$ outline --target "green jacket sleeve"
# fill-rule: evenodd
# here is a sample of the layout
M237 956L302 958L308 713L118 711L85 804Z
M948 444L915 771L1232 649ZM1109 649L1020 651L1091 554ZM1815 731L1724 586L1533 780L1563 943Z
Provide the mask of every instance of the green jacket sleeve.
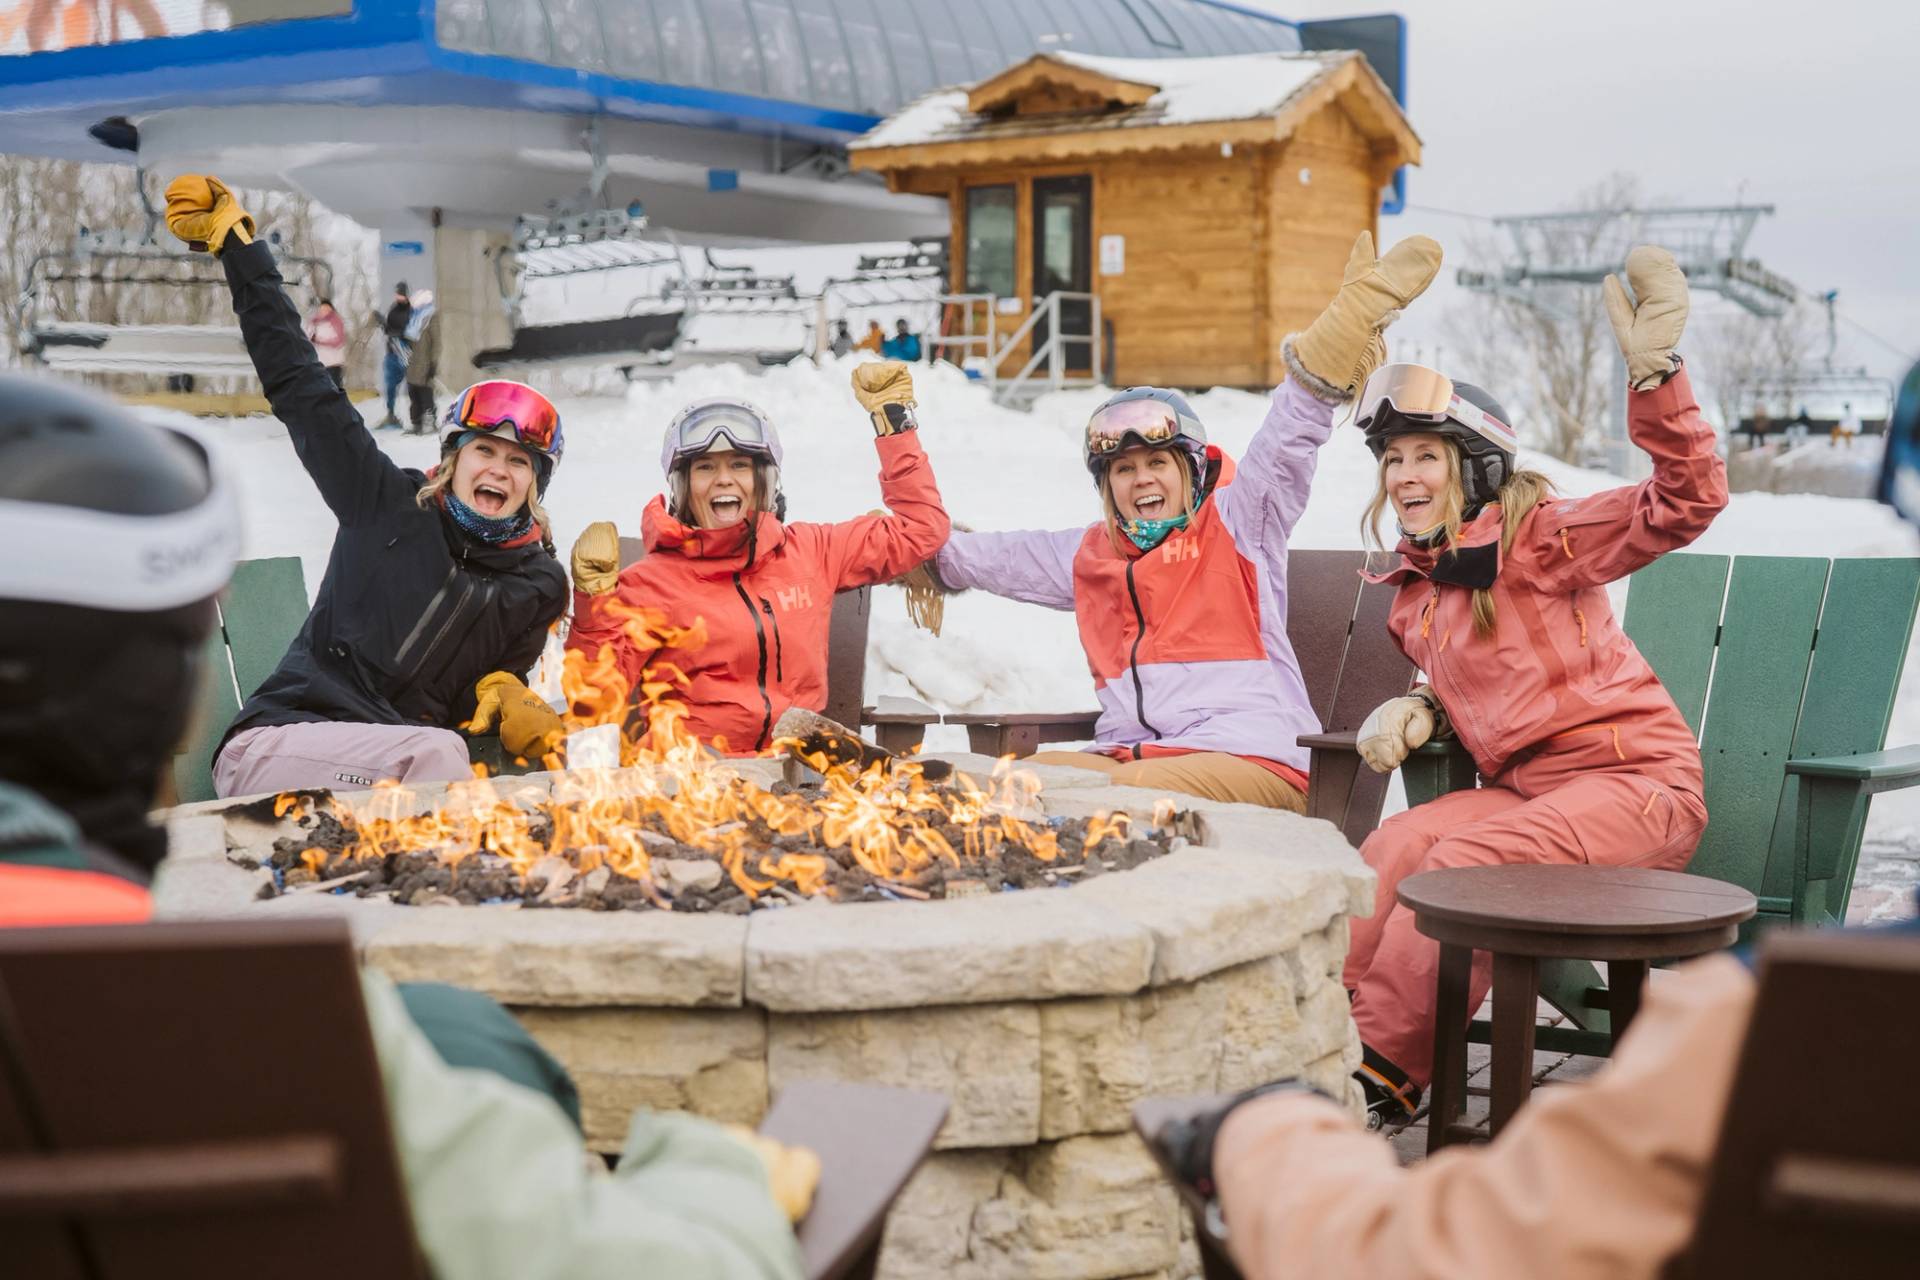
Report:
M679 1280L799 1280L803 1269L794 1235L773 1199L759 1157L714 1124L689 1116L636 1113L618 1169L610 1176L596 1171L569 1121L552 1101L482 1071L451 1068L442 1062L407 1016L390 982L369 971L363 984L412 1213L423 1251L438 1280L637 1280L669 1276Z

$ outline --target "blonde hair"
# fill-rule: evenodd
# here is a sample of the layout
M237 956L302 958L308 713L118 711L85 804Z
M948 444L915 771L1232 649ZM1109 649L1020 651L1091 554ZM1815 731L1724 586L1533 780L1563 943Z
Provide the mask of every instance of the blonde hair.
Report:
M441 495L450 491L455 468L451 465L459 450L444 457L415 495L416 504L422 508L428 508L438 504ZM535 470L536 479L529 484L525 505L535 524L540 527L543 541L552 545L552 529L550 517L538 499L537 464Z
M1124 518L1119 511L1110 481L1110 464L1099 471L1097 480L1109 540L1114 549L1124 555L1128 545L1121 528ZM1179 503L1181 514L1192 516L1196 509L1197 480L1194 475L1190 457L1173 445L1155 447L1154 452L1174 453L1181 476L1182 491Z
M1500 486L1493 501L1500 506L1502 514L1501 557L1508 555L1520 524L1541 500L1553 492L1551 480L1540 471L1518 470ZM1437 526L1446 554L1454 554L1464 517L1465 503L1460 446L1449 439L1445 455L1447 462L1447 485L1439 500L1440 521ZM1386 486L1386 463L1384 452L1378 466L1376 492L1361 516L1361 533L1374 549L1385 550L1379 524L1391 499ZM1475 589L1472 594L1472 614L1477 635L1491 635L1495 626L1495 606L1490 589Z

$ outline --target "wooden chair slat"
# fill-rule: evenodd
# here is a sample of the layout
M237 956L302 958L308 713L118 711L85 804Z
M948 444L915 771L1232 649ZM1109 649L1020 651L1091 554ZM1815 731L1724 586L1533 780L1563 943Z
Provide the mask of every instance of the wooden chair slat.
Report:
M190 1163L214 1144L270 1143L314 1134L339 1141L350 1173L336 1194L245 1209L186 1207L134 1216L100 1215L84 1190L65 1211L86 1221L86 1237L100 1276L273 1275L279 1280L325 1280L342 1275L414 1280L423 1274L390 1131L350 933L344 920L291 921L0 931L0 1005L11 1025L0 1049L14 1058L0 1074L0 1110L36 1117L39 1138L0 1125L0 1155L19 1155L143 1148L149 1197L165 1190L168 1148ZM205 1173L182 1165L173 1185Z
M1359 573L1365 562L1365 552L1332 550L1299 550L1288 553L1287 631L1315 716L1324 724L1334 701L1360 587ZM1336 625L1336 619L1348 625Z
M205 644L201 661L202 675L186 746L172 759L173 800L178 803L193 803L215 798L211 767L219 742L237 714L240 706L224 628L216 626Z
M1802 697L1830 561L1815 558L1739 557L1732 567L1717 662L1706 712L1702 750L1709 825L1688 869L1694 873L1733 883L1763 897L1764 871Z
M240 698L244 703L278 666L303 625L310 607L303 579L302 562L296 557L278 557L239 562L235 567L222 612Z
M1674 699L1689 726L1699 735L1717 642L1723 602L1731 562L1729 557L1691 554L1668 554L1631 576L1623 627Z
M1795 758L1824 757L1879 751L1884 746L1920 599L1920 559L1839 559L1832 564L1803 702L1789 754ZM1808 919L1843 920L1859 851L1857 840L1840 853L1834 878L1811 889L1795 884L1793 837L1798 820L1799 787L1783 787L1761 894L1767 896L1795 898L1810 891L1818 896L1817 908Z
M1329 733L1358 729L1370 712L1387 699L1407 693L1412 684L1416 669L1391 636L1388 625L1394 594L1393 587L1381 584L1365 584L1358 597L1351 635L1339 671L1337 692L1322 727Z
M858 732L864 707L864 682L868 629L870 624L871 588L862 587L837 593L833 599L829 639L826 704L822 714Z

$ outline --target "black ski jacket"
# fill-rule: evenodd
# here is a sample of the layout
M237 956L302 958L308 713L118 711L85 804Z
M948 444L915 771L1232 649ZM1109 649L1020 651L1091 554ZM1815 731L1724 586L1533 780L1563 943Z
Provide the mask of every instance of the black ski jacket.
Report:
M222 256L242 334L273 411L288 430L297 455L340 524L313 610L279 666L244 705L225 737L256 727L315 721L428 725L453 730L473 715L476 681L495 670L523 673L535 662L568 600L567 579L551 548L538 542L516 547L493 546L468 537L442 510L417 506L415 495L426 479L420 471L400 468L379 449L344 392L336 387L307 340L266 244L230 244Z

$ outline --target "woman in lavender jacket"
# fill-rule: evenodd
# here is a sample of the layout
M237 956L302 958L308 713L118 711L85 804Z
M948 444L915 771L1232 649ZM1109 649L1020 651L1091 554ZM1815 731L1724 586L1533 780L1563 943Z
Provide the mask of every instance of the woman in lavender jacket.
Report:
M1074 612L1101 706L1095 743L1083 752L1042 752L1032 762L1068 764L1109 772L1115 782L1300 811L1305 807L1307 753L1296 738L1320 730L1285 630L1288 537L1305 507L1319 448L1331 434L1333 406L1347 399L1385 352L1378 331L1429 284L1439 267L1440 247L1424 237L1413 237L1376 259L1370 233L1361 233L1337 296L1310 328L1281 344L1291 377L1274 391L1266 417L1238 468L1213 445L1183 395L1143 386L1118 393L1095 411L1088 423L1085 458L1102 498L1103 520L1084 528L1000 533L954 532L932 566L947 591L979 587L1009 598Z

